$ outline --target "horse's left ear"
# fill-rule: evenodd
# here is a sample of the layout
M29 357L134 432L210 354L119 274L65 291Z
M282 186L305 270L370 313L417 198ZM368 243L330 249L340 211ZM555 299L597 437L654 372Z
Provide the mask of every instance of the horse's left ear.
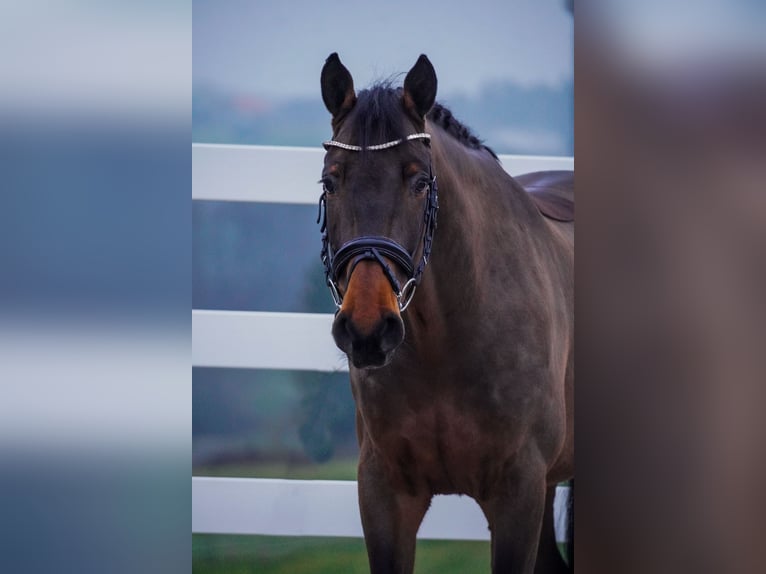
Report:
M419 118L423 118L429 112L435 101L437 88L437 77L433 66L428 58L422 53L416 63L408 73L404 80L403 93L403 103L408 110Z

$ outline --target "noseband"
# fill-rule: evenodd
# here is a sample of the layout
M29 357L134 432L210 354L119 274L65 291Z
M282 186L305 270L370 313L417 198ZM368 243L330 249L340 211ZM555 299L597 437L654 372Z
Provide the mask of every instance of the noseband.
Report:
M336 251L331 247L328 234L326 192L320 195L317 223L321 223L322 242L321 259L325 269L326 282L338 310L344 301L337 284L339 275L347 264L351 263L350 277L358 263L363 260L373 260L380 264L396 296L400 312L404 311L410 303L419 284L430 254L436 223L438 207L438 191L435 177L429 165L429 184L423 218L423 232L421 240L411 253L400 244L392 239L382 236L362 236L346 242ZM430 140L430 135L425 133L416 133L400 139L364 148L332 140L322 143L325 148L336 147L349 151L380 151L394 147L404 142L419 139ZM406 274L408 278L403 287L383 257L397 264ZM413 260L421 241L423 245L422 257L416 266Z

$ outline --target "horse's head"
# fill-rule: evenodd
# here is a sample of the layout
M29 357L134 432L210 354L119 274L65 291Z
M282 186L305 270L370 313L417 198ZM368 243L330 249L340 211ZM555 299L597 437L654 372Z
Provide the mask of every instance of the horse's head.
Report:
M425 132L425 115L434 104L437 81L433 66L423 54L407 75L401 90L382 85L355 94L352 76L335 53L327 59L321 74L322 98L332 116L333 140L324 143L327 150L322 176L325 222L323 254L330 287L338 307L332 331L335 342L358 369L384 366L404 339L404 326L401 315L412 297L426 263L434 230L437 204L435 180L432 173L429 136Z

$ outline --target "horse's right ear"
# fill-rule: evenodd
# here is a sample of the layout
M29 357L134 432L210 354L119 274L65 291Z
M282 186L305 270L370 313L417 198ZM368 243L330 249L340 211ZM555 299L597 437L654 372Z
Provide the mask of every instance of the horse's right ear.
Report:
M323 67L321 74L321 84L322 96L325 106L332 115L334 120L345 113L353 107L356 101L356 97L354 89L352 76L348 70L341 62L337 53L332 53L327 59Z

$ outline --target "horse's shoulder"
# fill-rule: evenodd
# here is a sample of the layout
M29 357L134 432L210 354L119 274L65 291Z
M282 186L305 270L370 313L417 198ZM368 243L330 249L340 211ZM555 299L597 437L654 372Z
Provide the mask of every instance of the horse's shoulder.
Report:
M516 181L521 184L542 214L551 219L564 222L574 222L574 171L540 171L525 174L515 177Z

